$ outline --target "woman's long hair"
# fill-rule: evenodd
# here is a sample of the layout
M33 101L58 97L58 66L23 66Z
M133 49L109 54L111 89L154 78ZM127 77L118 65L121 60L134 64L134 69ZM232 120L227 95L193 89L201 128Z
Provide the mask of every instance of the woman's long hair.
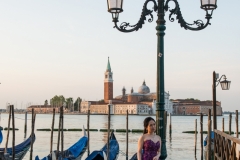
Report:
M153 120L155 123L155 120L151 117L146 117L143 123L144 128L143 133L144 134L148 133L147 129L146 128L148 127L149 121Z

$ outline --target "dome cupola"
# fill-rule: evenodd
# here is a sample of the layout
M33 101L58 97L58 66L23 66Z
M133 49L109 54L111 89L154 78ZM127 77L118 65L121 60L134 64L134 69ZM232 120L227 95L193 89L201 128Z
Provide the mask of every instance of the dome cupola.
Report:
M142 86L139 87L138 92L138 93L145 94L150 93L150 90L148 86L146 86L145 79L142 85Z

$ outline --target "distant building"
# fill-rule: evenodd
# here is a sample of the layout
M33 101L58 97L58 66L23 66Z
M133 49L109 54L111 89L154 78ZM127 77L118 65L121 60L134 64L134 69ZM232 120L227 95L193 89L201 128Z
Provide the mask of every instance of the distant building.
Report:
M131 114L149 114L149 106L145 104L141 104L127 103L119 103L113 102L115 103L110 104L110 112L112 114L126 114L128 109L128 113ZM88 109L90 109L90 113L107 114L108 114L108 106L109 104L104 102L103 103L92 101L82 101L81 105L81 109L82 113L87 113L88 111Z
M0 109L1 114L2 113L7 112L7 110L5 109ZM9 111L8 110L8 112L9 112Z
M176 115L197 115L201 113L205 114L206 115L208 114L208 110L211 109L211 113L213 114L213 107L212 101L203 101L191 99L175 99L177 100L172 100L173 104L173 114ZM216 107L216 115L220 116L221 114L222 116L222 111L221 102L218 102L217 100Z
M10 105L6 105L6 112L9 112L10 110Z
M2 113L6 112L9 113L10 109L10 104L7 104L6 107L6 109L0 109L1 114ZM18 113L22 113L26 111L26 109L19 109L15 107L14 108L14 112ZM14 106L14 105L13 104L13 106Z
M53 113L53 108L55 108L55 113L59 113L60 109L60 107L54 107L51 105L32 105L27 108L27 112L32 112L32 108L34 108L34 112L37 113Z
M145 81L144 80L143 84L139 87L138 92L134 92L133 88L131 88L131 90L129 94L126 93L126 90L124 86L122 89L122 95L117 96L113 99L113 74L111 68L109 58L108 60L107 67L105 72L104 75L104 100L100 102L98 101L82 101L81 104L81 109L80 109L82 113L87 113L88 109L92 113L107 114L108 112L108 104L110 100L111 102L111 114L126 114L126 110L128 110L129 114L156 114L156 93L150 93L150 90ZM170 94L165 92L165 109L168 113L172 113L173 109L173 105L171 101L169 99Z

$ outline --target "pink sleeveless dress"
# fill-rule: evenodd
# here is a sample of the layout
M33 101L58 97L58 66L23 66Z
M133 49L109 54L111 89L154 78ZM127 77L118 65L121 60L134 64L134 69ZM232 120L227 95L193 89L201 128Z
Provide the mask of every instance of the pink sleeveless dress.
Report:
M151 140L148 140L144 141L143 145L143 149L142 160L152 160L154 156L155 157L157 155L157 151L158 151L160 147L160 143L159 141L155 143Z

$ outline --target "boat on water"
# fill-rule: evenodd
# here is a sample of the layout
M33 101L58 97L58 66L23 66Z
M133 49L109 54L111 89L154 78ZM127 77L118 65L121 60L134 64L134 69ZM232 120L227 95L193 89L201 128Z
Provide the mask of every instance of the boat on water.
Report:
M0 128L0 145L2 143L3 137L2 130Z
M137 157L137 153L136 153L129 159L132 160L138 160ZM142 149L142 153L143 155L143 151Z
M31 142L32 138L30 135L30 137L26 139L26 140L19 144L15 146L15 159L20 160L22 160L24 156L25 156L31 145ZM7 153L4 153L5 148L0 148L0 152L1 156L4 156L4 159L7 160L12 160L12 148L7 148ZM34 134L34 142L36 138Z
M109 160L117 160L119 152L119 144L115 137L114 132L111 132L111 134L109 138L109 146L110 144L109 153ZM96 150L91 153L85 160L106 160L107 150L107 143L106 143L101 150Z
M208 139L208 135L207 135L204 140L203 142L204 148L204 157L206 158L207 157L208 149L208 144L207 146ZM211 131L211 135L210 133L211 137L211 151L212 153L210 154L213 154L214 148L214 131Z
M81 160L81 159L87 148L88 137L84 128L83 126L83 137L81 138L74 144L69 148L66 150L62 152L60 150L58 153L59 156L58 157L59 160ZM57 152L56 150L54 151L45 157L40 160L56 160L56 152ZM36 155L35 160L39 160L41 159L37 156Z
M137 160L137 153L135 153L131 158L130 160Z

